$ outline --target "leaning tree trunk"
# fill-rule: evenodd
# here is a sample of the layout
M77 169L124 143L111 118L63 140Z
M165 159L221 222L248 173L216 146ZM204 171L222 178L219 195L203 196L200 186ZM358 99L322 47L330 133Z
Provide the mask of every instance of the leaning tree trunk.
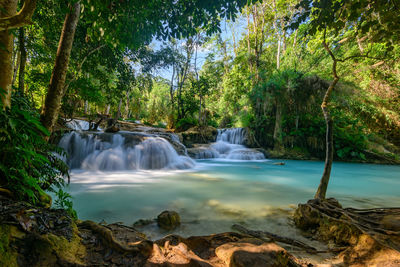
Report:
M0 31L0 88L0 95L3 106L3 108L10 107L11 105L11 98L12 84L13 72L12 55L13 53L14 35L7 29ZM18 0L10 0L6 1L0 1L0 18L10 17L16 14L17 8Z
M41 121L46 128L47 128L51 133L58 117L60 107L62 98L65 93L64 88L66 76L76 28L79 20L80 12L80 3L79 1L70 7L70 12L66 15L58 47L56 59L51 78L49 87L41 117Z
M24 28L20 28L19 31L19 47L20 57L19 74L18 89L22 96L24 94L24 90L25 84L24 86L25 69L27 58L27 54L25 46L25 39Z
M333 121L330 114L328 106L329 102L330 96L333 90L339 79L338 75L336 70L337 60L328 46L324 40L324 47L331 57L333 61L332 72L334 79L330 86L328 88L323 99L321 106L324 117L326 124L326 153L324 171L321 179L320 184L314 198L319 199L325 199L328 185L330 177L333 160Z

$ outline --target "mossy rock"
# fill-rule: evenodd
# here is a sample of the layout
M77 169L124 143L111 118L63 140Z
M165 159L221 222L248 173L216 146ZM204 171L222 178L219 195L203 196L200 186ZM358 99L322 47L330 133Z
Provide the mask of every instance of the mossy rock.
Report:
M174 211L163 211L162 213L158 215L157 219L157 223L160 228L167 230L173 230L177 228L180 224L180 217L178 213Z
M186 131L181 133L183 144L187 147L192 147L193 144L201 144L210 143L215 141L218 133L217 129L211 126L207 126L201 127L196 126L191 128Z
M52 233L48 233L43 235L29 235L22 241L24 254L22 255L21 264L28 266L56 266L60 265L75 266L85 265L84 259L86 255L86 247L82 244L81 239L78 235L78 229L75 224L72 226L73 230L73 234L70 240L63 236L59 236Z
M19 232L16 226L9 225L5 224L1 224L0 227L0 266L10 266L8 267L18 266L17 260L18 254L16 250L12 248L11 244L16 237L17 236L21 237L23 235L22 231L21 234L16 234Z
M39 193L39 199L38 206L48 209L49 208L52 206L52 200L51 196L44 192L40 192L42 193Z

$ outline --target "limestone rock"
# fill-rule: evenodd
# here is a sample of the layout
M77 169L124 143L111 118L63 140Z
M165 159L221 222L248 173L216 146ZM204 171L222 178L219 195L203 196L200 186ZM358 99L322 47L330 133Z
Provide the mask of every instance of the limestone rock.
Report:
M114 125L110 127L105 130L105 132L110 133L115 133L120 131L120 128L118 126Z
M215 141L218 133L217 129L211 126L199 127L195 126L197 127L193 127L186 131L181 133L183 144L187 147L192 147L193 144L203 144L213 142Z

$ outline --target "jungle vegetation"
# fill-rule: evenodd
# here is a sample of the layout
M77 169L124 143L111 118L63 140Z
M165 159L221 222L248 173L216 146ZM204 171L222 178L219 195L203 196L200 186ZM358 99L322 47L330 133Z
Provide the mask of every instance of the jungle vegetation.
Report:
M58 1L12 0L0 2L0 86L1 90L0 167L0 187L8 190L19 198L34 202L39 200L42 192L63 183L67 168L53 152L63 153L48 141L60 118L86 117L91 118L104 114L120 120L140 121L145 124L184 131L194 126L233 127L249 127L259 145L278 155L299 154L326 160L325 171L316 198L324 198L332 160L366 160L368 151L378 154L377 144L396 149L400 144L400 27L399 6L395 1L279 0L247 1L211 0L146 1L80 0Z

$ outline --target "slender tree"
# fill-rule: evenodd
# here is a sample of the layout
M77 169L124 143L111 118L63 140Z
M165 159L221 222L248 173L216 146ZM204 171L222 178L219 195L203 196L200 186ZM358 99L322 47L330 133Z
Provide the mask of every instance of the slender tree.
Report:
M317 191L314 198L325 199L331 171L333 159L333 120L330 114L329 107L330 96L336 85L339 80L337 72L337 63L346 61L353 58L360 57L369 57L368 52L361 54L356 54L343 59L338 59L334 54L326 40L328 31L333 33L338 37L342 31L351 27L354 31L355 38L362 36L372 41L377 41L386 42L386 47L387 51L393 49L393 43L400 41L400 17L398 16L399 6L393 1L389 1L383 5L380 1L367 0L362 2L358 2L349 0L340 1L332 0L322 1L316 0L312 1L308 0L302 0L298 6L299 10L295 17L295 21L291 27L298 28L300 24L307 20L309 36L323 33L322 47L329 55L332 60L332 70L333 80L326 91L321 107L324 117L326 125L326 150L324 171ZM336 44L336 49L340 49L340 42Z
M45 104L41 116L41 122L51 133L58 117L59 110L61 106L61 99L65 93L64 88L70 56L74 39L75 33L79 19L81 6L79 1L74 4L70 5L70 9L65 18L57 52L55 63L53 70L47 95L46 94Z

